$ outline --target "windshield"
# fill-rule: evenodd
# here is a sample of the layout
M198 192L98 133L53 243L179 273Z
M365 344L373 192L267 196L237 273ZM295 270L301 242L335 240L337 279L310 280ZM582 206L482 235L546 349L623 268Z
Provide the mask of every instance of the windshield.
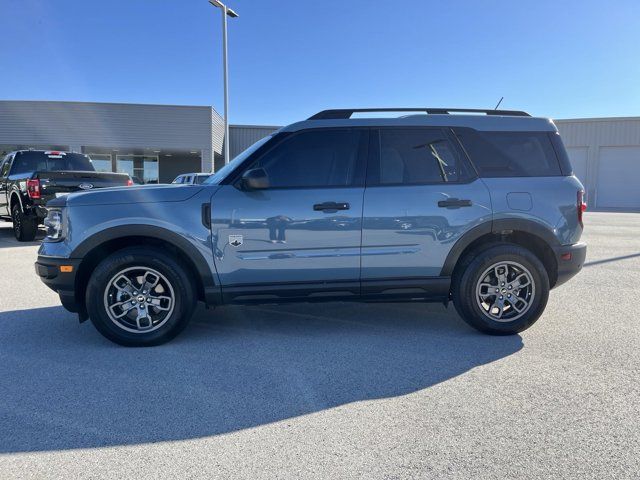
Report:
M274 136L272 134L256 142L238 155L229 163L209 177L203 184L218 184L232 172L239 165L248 157Z
M12 170L12 174L17 174L38 171L95 171L94 167L88 157L82 154L73 153L57 152L27 151L29 152L20 152L16 154Z

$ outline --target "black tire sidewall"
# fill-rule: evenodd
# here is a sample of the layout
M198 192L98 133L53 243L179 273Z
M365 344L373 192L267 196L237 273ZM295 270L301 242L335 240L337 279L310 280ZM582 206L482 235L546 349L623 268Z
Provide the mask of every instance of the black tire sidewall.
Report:
M472 260L468 264L463 273L459 276L457 285L454 291L454 303L462 318L473 327L483 332L498 335L504 335L515 334L525 330L535 323L545 309L548 300L549 290L549 282L546 270L540 260L530 251L517 245L506 244L492 247L481 252ZM476 300L476 286L481 274L492 265L504 261L511 261L519 263L529 270L533 278L535 294L529 309L523 316L510 322L500 322L492 320L485 315Z
M172 339L185 328L193 312L196 302L195 288L187 275L184 267L174 259L158 250L146 248L131 248L116 252L108 257L99 264L92 274L87 287L86 296L87 311L92 322L101 334L113 342L126 346L152 346L164 343ZM139 266L153 268L165 276L173 288L175 297L175 303L174 310L167 322L158 329L148 333L137 333L129 332L115 325L108 315L104 306L104 295L108 282L120 271L133 266Z

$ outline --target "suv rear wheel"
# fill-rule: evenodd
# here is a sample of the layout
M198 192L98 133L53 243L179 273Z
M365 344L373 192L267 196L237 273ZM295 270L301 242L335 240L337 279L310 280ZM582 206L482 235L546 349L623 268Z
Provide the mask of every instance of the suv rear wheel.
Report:
M86 294L86 303L90 319L100 333L113 342L126 346L150 346L162 344L172 339L185 328L193 313L197 300L194 286L182 265L171 257L158 250L151 248L128 248L112 254L99 264L90 278Z
M486 333L497 335L515 334L528 328L540 317L546 306L549 290L549 282L546 270L538 258L528 250L515 244L501 244L467 256L453 282L453 300L457 311L466 322L475 328Z
M12 218L14 234L17 240L23 242L34 240L36 236L38 227L38 221L37 217L25 214L21 209L19 204L15 204L12 209Z

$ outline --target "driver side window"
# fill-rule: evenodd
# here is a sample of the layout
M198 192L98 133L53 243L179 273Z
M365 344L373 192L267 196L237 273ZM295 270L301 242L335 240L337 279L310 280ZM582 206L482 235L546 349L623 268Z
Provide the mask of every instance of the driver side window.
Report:
M269 178L270 188L278 188L345 187L353 185L356 178L357 161L366 137L363 130L326 130L318 129L295 134L274 147L253 164L250 168L261 168L265 170Z
M9 173L9 169L11 164L11 160L9 156L6 156L2 162L0 162L0 176L1 178L5 178L7 177Z

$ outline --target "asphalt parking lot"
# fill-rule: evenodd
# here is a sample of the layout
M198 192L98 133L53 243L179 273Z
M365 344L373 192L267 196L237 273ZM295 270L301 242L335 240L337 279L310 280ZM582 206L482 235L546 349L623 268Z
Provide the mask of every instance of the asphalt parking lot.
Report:
M8 224L0 224L0 478L87 477L328 478L637 478L640 465L640 214L589 213L586 217L587 264L578 278L552 292L547 311L534 327L516 337L489 337L475 332L443 305L343 304L219 308L211 311L199 310L188 330L169 345L148 349L123 349L103 339L90 323L78 324L75 317L61 308L56 295L39 282L32 268L38 244L16 244Z

